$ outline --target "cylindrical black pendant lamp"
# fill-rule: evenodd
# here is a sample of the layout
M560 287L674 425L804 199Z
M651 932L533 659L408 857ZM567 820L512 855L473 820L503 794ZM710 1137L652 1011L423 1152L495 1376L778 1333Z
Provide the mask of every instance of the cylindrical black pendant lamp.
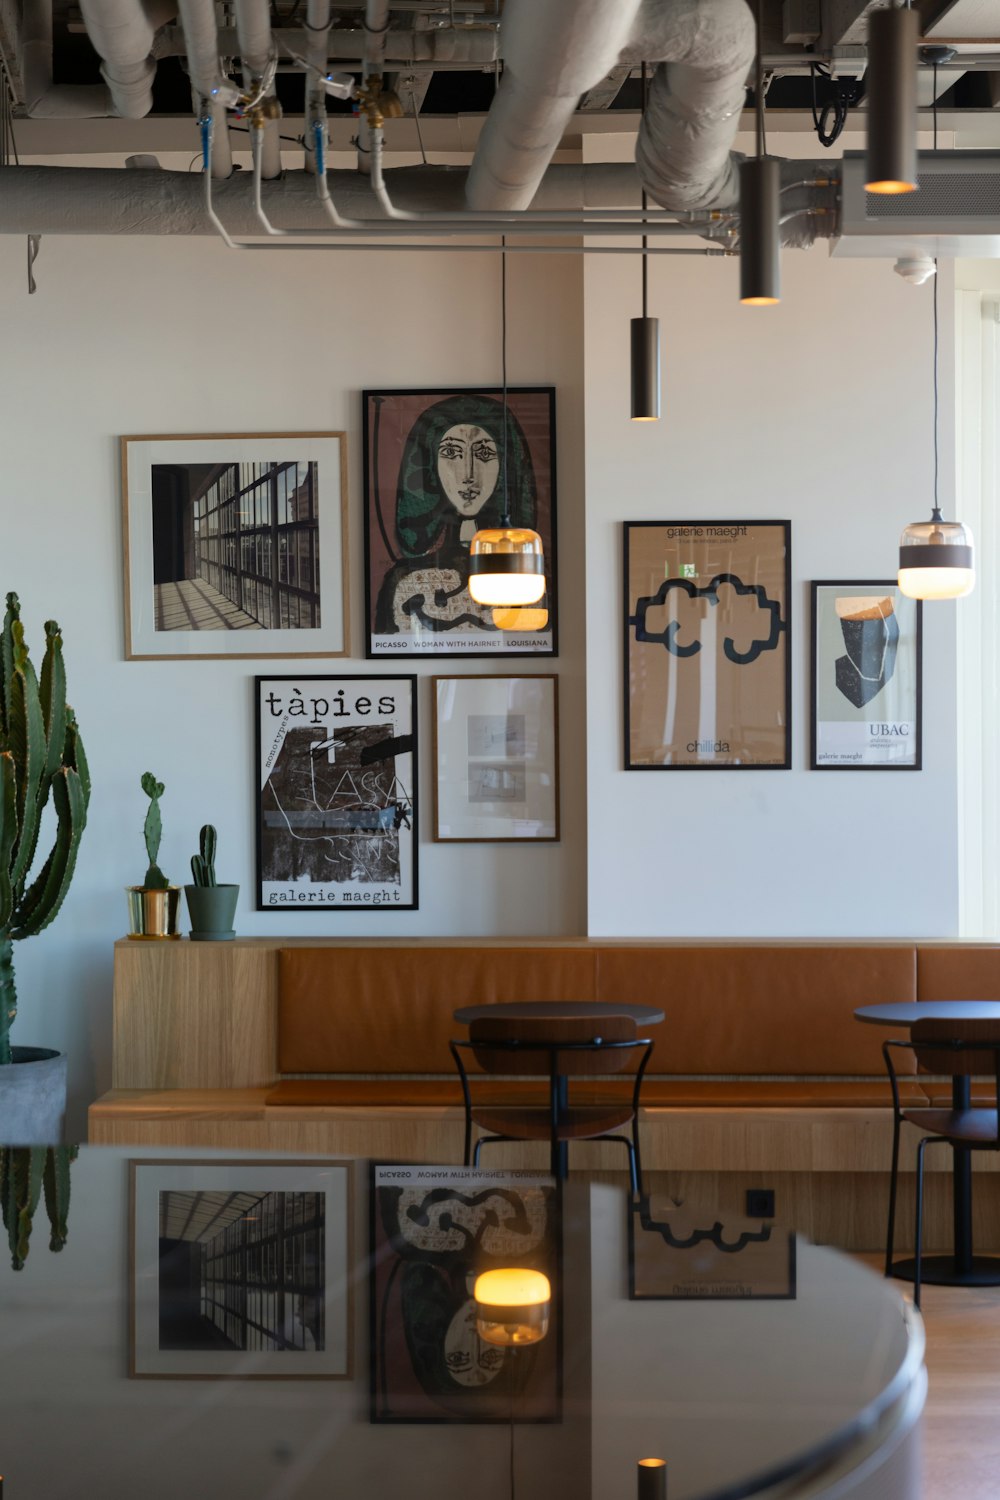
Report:
M760 156L744 160L740 166L740 302L747 305L774 305L780 301L780 161L776 158Z
M637 1467L637 1500L667 1500L667 1472L665 1460L657 1458L647 1458L639 1461Z
M917 189L917 49L920 37L920 21L916 10L891 8L870 11L868 19L867 119L866 188L869 192L889 195L909 192Z
M657 420L660 415L660 370L659 319L645 316L630 319L631 341L631 419L635 421Z

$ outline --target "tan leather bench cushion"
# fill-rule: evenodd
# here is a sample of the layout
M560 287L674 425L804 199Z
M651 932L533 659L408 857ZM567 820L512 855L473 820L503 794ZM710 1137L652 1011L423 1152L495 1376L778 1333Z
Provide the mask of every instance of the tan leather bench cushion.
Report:
M685 1074L751 1075L755 1074L876 1076L885 1072L880 1047L887 1033L880 1028L854 1021L853 1010L861 1005L916 999L916 958L914 945L694 945L661 947L639 945L598 949L598 1000L649 1003L662 1006L667 1016L653 1061L657 1071ZM908 1065L900 1056L896 1067L904 1071Z
M921 1001L960 1000L1000 1000L1000 944L955 943L917 947L917 999Z
M465 1029L452 1020L455 1007L506 1000L593 1001L596 997L596 953L592 947L470 946L466 947L374 947L279 949L278 1066L280 1072L391 1073L446 1073L454 1066L448 1046L450 1038L465 1036Z
M804 1079L791 1082L763 1080L681 1080L652 1078L644 1081L641 1099L643 1107L732 1108L888 1108L892 1101L887 1080L837 1081ZM457 1079L287 1079L271 1089L264 1101L267 1106L303 1107L461 1107L462 1093ZM478 1104L497 1106L547 1102L545 1089L523 1080L503 1080L490 1077L472 1081L473 1099ZM630 1098L631 1090L627 1080L579 1081L571 1085L571 1099L580 1103L604 1103ZM900 1089L903 1105L927 1106L929 1096L915 1083L903 1079Z

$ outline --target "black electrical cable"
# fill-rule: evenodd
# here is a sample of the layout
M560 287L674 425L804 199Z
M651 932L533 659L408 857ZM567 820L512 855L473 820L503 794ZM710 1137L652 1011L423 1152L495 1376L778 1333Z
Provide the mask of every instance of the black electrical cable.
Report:
M815 62L810 64L810 75L812 94L812 115L814 127L821 144L828 148L838 140L845 126L850 110L861 101L864 91L864 84L855 79L832 78L826 64ZM817 93L817 78L821 78L828 84L829 92L827 99L820 105Z

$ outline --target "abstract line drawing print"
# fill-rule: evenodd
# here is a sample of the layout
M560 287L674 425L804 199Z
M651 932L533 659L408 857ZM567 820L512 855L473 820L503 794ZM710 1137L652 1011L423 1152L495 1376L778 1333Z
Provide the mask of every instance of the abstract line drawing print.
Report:
M748 646L740 650L733 632L723 638L722 649L727 659L737 665L747 665L756 661L764 652L777 649L786 624L781 618L781 604L769 598L763 586L746 584L734 573L726 572L715 575L707 586L701 587L684 578L666 580L654 595L637 598L635 614L629 617L637 642L661 642L671 654L680 658L694 657L702 650L702 642L697 636L697 618L686 621L667 617L662 629L651 626L648 615L654 610L662 610L666 618L672 606L705 599L713 608L722 604L725 616L740 621L742 638L750 637ZM693 639L681 639L685 627Z
M266 785L263 820L262 880L309 880L318 884L337 882L400 884L400 831L412 829L412 796L397 774L395 758L412 751L412 736L393 737L391 723L339 728L327 738L316 727L288 729Z

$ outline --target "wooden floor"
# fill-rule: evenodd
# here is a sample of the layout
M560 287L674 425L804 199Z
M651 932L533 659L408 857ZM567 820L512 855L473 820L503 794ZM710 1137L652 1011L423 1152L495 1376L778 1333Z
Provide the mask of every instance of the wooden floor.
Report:
M157 631L184 630L229 630L260 629L257 621L200 578L173 583L155 585L154 600L156 627Z
M924 1500L1000 1500L1000 1287L979 1290L925 1286L921 1298L927 1337L926 1362L929 1374L929 1394L924 1416ZM880 1269L880 1256L868 1255L859 1258ZM895 1284L906 1291L905 1282Z

